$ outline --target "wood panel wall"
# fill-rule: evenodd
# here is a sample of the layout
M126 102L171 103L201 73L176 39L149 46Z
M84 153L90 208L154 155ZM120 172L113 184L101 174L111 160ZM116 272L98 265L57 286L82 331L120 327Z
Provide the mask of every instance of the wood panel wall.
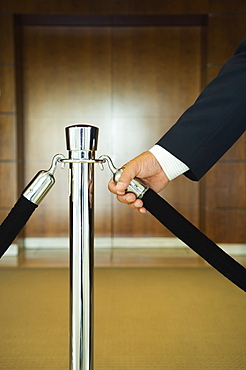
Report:
M25 158L25 183L39 169L47 165L54 154L64 148L64 126L84 120L100 128L99 153L109 154L119 167L136 155L151 147L176 120L187 107L194 101L200 90L200 64L201 28L196 26L149 27L36 27L28 26L23 28L23 75ZM96 195L96 234L101 236L116 235L130 235L166 236L170 234L156 220L148 215L144 218L140 214L120 205L107 191L107 183L111 175L107 169L103 174L97 172ZM67 235L67 189L65 177L57 170L58 181L55 189L43 203L39 211L32 218L26 228L28 236L46 236ZM188 181L183 177L164 195L195 223L198 224L198 184Z
M245 37L245 20L246 4L244 0L237 0L233 2L226 0L203 0L195 2L191 0L181 0L174 2L159 1L158 4L148 0L143 0L140 7L138 2L132 1L119 2L98 0L91 2L89 0L80 2L63 0L52 0L48 2L43 2L30 0L20 1L14 0L12 1L2 1L0 5L0 78L1 87L0 110L0 171L1 175L0 202L0 215L1 221L12 206L19 195L17 180L21 149L17 142L20 135L17 130L16 109L16 103L15 94L18 89L15 72L17 67L15 60L14 37L14 14L26 14L30 13L39 14L139 14L203 14L208 16L208 23L204 32L204 41L203 46L205 51L202 56L204 68L202 72L202 84L209 82L218 72L224 61L232 55L241 39ZM200 202L200 219L203 230L216 242L245 242L246 237L245 230L245 135L239 141L211 170L199 184ZM41 167L47 168L48 157L43 163ZM173 183L171 193L178 186ZM38 163L34 172L39 169L41 163ZM101 182L107 180L103 176ZM107 224L102 225L103 231ZM118 208L113 212L118 214Z
M11 15L4 15L0 14L0 51L0 88L1 92L0 101L0 176L1 180L0 201L0 222L4 219L15 202L16 200L17 178L17 174L16 170L17 166L17 152L16 129L16 117L15 94L15 72L14 49L13 16Z
M61 152L67 154L65 139L65 127L77 123L88 123L100 128L98 154L109 154L111 134L110 110L111 100L111 68L110 61L111 29L106 27L23 27L23 88L26 93L24 98L25 144L25 179L31 178L39 168L47 168L54 154ZM27 235L32 236L68 236L68 201L67 170L56 169L56 184L52 191L42 204L39 211L32 218L27 226ZM110 175L107 170L102 173L96 167L96 174L99 180L96 192L98 198L97 205L97 231L106 236L110 235L111 222L110 209L110 195L107 189L107 179Z

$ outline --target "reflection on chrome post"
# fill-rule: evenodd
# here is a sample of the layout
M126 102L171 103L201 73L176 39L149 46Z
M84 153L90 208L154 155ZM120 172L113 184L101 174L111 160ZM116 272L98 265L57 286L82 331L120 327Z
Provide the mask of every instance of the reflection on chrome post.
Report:
M76 124L66 128L66 134L67 148L69 152L70 190L70 370L93 370L93 282L94 260L94 225L93 220L94 216L93 197L94 167L95 151L97 148L98 128L85 124Z

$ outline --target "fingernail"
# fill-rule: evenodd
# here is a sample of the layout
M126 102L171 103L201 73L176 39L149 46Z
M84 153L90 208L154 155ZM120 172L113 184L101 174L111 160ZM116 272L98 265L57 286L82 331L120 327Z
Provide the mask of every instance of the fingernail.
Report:
M121 195L125 194L126 185L122 182L118 182L116 185L116 188L117 194Z
M126 196L125 198L127 202L131 202L132 201L132 197L130 196Z
M126 185L122 182L118 182L116 185L116 187L125 187Z
M117 195L124 195L125 193L125 191L117 191Z

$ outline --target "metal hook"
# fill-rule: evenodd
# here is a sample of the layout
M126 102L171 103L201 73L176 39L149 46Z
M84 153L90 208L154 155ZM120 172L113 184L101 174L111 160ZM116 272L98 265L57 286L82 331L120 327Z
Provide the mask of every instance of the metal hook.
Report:
M66 158L65 157L63 154L57 154L53 157L51 166L47 172L48 172L52 175L54 175L55 169L56 171L57 163L60 162L61 164L61 168L64 168L66 164L61 161Z
M99 163L99 168L102 170L104 170L104 168L103 164L107 162L109 168L113 175L114 174L119 170L114 166L112 159L107 155L101 155L98 159L103 161Z

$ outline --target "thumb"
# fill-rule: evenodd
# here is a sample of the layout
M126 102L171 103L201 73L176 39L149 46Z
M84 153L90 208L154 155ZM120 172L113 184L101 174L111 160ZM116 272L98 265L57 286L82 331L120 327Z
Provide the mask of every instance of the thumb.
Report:
M121 195L125 193L125 191L129 185L133 178L134 179L136 177L137 171L134 165L132 164L128 164L123 167L122 166L123 171L121 176L117 184L116 185L116 190L119 195Z

